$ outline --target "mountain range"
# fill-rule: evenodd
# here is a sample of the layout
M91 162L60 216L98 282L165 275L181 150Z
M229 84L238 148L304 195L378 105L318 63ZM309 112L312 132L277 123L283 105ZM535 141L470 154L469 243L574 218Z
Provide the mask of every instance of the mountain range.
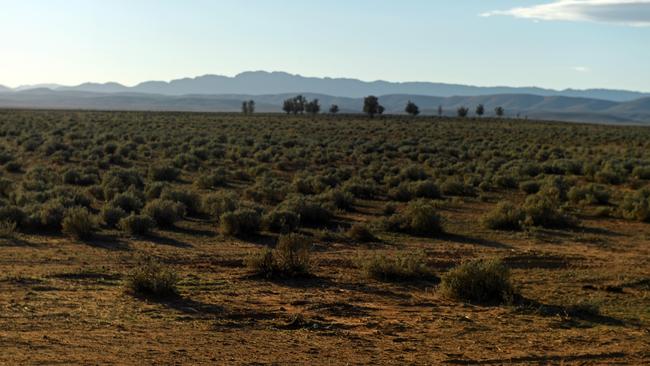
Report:
M234 77L212 75L174 80L169 82L149 81L130 87L115 83L86 83L76 86L65 86L50 84L23 86L13 89L0 86L0 108L56 108L122 110L222 111L227 112L239 111L242 100L254 99L259 112L281 112L282 101L300 92L311 99L318 98L325 110L332 104L337 104L343 112L358 112L362 109L363 97L372 94L380 96L380 101L386 108L387 113L403 113L405 103L410 100L419 105L424 114L436 114L438 106L442 106L445 114L452 115L459 106L473 107L478 104L484 104L489 114L497 106L505 107L507 115L512 116L585 122L650 124L650 94L632 91L603 89L576 90L572 89L556 90L533 87L482 87L451 84L420 82L397 83L382 81L367 82L354 79L305 77L281 72L244 72Z

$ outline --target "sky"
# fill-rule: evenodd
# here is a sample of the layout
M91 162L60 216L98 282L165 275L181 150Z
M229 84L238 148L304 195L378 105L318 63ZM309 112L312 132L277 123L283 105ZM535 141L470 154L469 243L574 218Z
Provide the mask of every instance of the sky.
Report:
M244 71L284 71L305 76L357 78L363 80L426 81L488 86L538 86L558 89L611 88L650 92L650 0L256 0L0 0L0 84L12 87L28 84L52 83L74 85L86 82L118 82L130 86L146 80L166 80L212 74L233 76Z

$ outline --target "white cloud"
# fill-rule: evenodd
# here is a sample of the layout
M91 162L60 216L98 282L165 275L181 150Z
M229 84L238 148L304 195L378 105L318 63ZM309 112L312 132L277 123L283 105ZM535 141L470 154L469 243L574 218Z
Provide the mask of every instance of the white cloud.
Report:
M571 68L577 72L583 73L587 73L587 72L591 71L590 68L583 66L576 66Z
M507 10L494 10L480 15L485 17L494 16L510 16L527 19L553 21L553 20L570 21L587 21L608 23L639 27L650 27L650 0L558 0L554 2L526 7L519 7Z

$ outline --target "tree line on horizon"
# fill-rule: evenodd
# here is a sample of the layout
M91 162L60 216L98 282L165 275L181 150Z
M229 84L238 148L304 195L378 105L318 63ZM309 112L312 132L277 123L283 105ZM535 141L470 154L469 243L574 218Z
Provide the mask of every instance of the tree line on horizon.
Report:
M306 113L313 116L319 114L321 110L319 99L309 100L301 94L284 100L282 108L285 113L297 115ZM378 115L383 115L386 108L379 103L379 98L373 95L364 98L363 113L372 118ZM404 112L413 117L420 115L420 107L410 100L406 104ZM255 111L255 102L252 100L242 102L242 114L253 114ZM459 106L456 111L457 117L462 118L468 117L470 110L467 106ZM486 112L484 104L478 104L475 108L474 112L477 117L481 118ZM500 118L505 115L505 110L501 105L494 108L494 115ZM332 104L327 112L333 115L339 113L340 109L338 105ZM439 105L437 111L439 118L445 114L442 105Z

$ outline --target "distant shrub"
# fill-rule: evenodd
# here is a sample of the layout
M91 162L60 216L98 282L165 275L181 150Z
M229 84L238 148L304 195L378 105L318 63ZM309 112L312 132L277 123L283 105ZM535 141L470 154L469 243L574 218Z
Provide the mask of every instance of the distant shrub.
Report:
M10 239L15 237L16 231L17 226L15 222L11 221L0 221L0 238L6 239Z
M455 178L451 177L446 180L441 186L442 194L449 196L462 196L471 197L476 195L474 187L467 185L463 182Z
M97 229L97 220L86 208L80 207L75 207L67 210L62 222L62 231L63 233L76 239L82 240L89 239Z
M650 180L650 166L638 166L633 169L632 174L635 178L643 180Z
M576 225L576 220L571 216L563 212L559 207L559 203L555 197L550 197L543 194L537 194L528 197L525 202L523 209L525 213L525 218L524 223L528 226L538 226L546 228L563 228Z
M160 199L156 199L146 204L142 212L153 219L159 227L171 227L178 221L182 219L185 214L185 206L180 203L168 200Z
M440 234L444 231L442 227L441 218L437 213L435 207L428 202L423 200L417 200L410 203L403 212L396 214L389 218L388 229L395 231L401 231L416 235L435 235Z
M326 191L324 198L333 204L337 208L343 210L349 211L353 210L355 203L355 199L354 195L347 191L340 189L333 189L327 192Z
M388 255L374 255L369 258L364 258L360 259L360 265L363 271L368 277L381 281L396 282L426 280L435 278L433 271L426 263L426 256L424 252L407 253L403 252L399 252Z
M149 169L149 177L152 181L156 181L158 182L163 181L168 182L172 182L176 180L180 174L180 170L172 166L162 165L157 165L159 166L154 166Z
M159 198L162 194L163 191L169 187L169 184L165 182L154 182L146 186L145 193L145 195L146 199L151 200Z
M131 214L131 215L121 219L118 224L118 228L132 235L142 235L140 236L148 235L155 226L155 221L150 217L145 215L141 215Z
M296 234L288 234L280 237L276 248L272 250L268 249L264 250L248 259L248 266L257 274L269 278L275 278L279 277L288 278L304 277L309 276L312 264L310 258L310 249L311 243L306 237Z
M626 194L623 199L619 207L620 212L625 219L636 220L643 222L650 222L650 188L644 188L644 189L634 192Z
M377 239L366 225L357 223L352 225L348 231L347 236L351 239L357 242L372 242L377 240Z
M374 198L377 194L377 186L371 181L364 181L360 179L355 178L344 183L342 189L350 193L355 197L365 199L370 199Z
M288 233L297 230L300 224L300 216L294 212L286 210L276 209L265 215L263 219L264 225L269 231L279 233Z
M573 202L577 203L604 205L609 203L610 195L609 191L604 186L600 185L593 184L589 184L584 186L576 186L570 189L567 195L568 199Z
M176 202L181 203L185 206L186 212L189 216L195 215L199 213L201 208L201 198L199 194L193 191L182 190L178 189L167 189L162 192L160 199L169 200Z
M133 191L129 191L127 192L121 193L114 196L114 198L109 202L112 207L120 208L128 213L138 213L142 209L144 205L144 201L140 195Z
M410 188L410 184L405 182L400 184L396 187L390 189L387 194L390 199L396 201L403 202L407 202L413 199L414 195Z
M515 294L514 288L510 278L510 273L507 267L497 260L472 260L452 269L442 276L442 281L439 289L442 294L453 299L479 304L501 304L510 302Z
M539 192L541 187L542 186L538 183L540 182L532 181L524 181L519 184L519 189L527 194L535 194Z
M122 209L118 207L114 207L109 204L103 207L101 213L101 218L105 225L112 228L116 227L120 220L128 216L128 213Z
M524 218L524 212L510 202L505 201L499 203L495 208L484 215L481 220L484 226L490 229L499 230L520 230L522 222Z
M39 220L38 225L42 227L47 229L60 230L65 213L66 210L59 200L51 200L40 206L40 209L38 215Z
M14 205L9 205L5 206L0 206L0 222L12 222L19 227L23 225L26 219L26 215L24 211L20 208Z
M178 293L177 285L179 281L178 275L171 269L166 267L162 264L152 259L146 259L131 270L126 279L126 286L129 291L136 295L162 298L176 296Z
M430 181L418 181L420 182L415 182L411 184L410 189L412 193L415 198L421 198L436 199L441 198L441 193L439 188L434 182Z
M326 208L321 202L301 196L292 196L280 204L279 208L296 213L300 218L301 224L314 226L325 225L329 223L333 216L329 209Z
M226 184L225 171L221 169L221 170L214 171L209 173L204 173L198 176L194 182L197 187L201 189L212 189L216 187L223 186Z
M260 232L261 220L260 214L256 211L251 209L239 209L233 212L227 212L221 215L220 220L220 228L222 233L226 235L239 236L243 236L254 235Z
M204 196L201 203L201 211L204 213L212 216L218 218L225 213L235 211L239 207L239 203L237 197L233 192L223 191L219 191Z

